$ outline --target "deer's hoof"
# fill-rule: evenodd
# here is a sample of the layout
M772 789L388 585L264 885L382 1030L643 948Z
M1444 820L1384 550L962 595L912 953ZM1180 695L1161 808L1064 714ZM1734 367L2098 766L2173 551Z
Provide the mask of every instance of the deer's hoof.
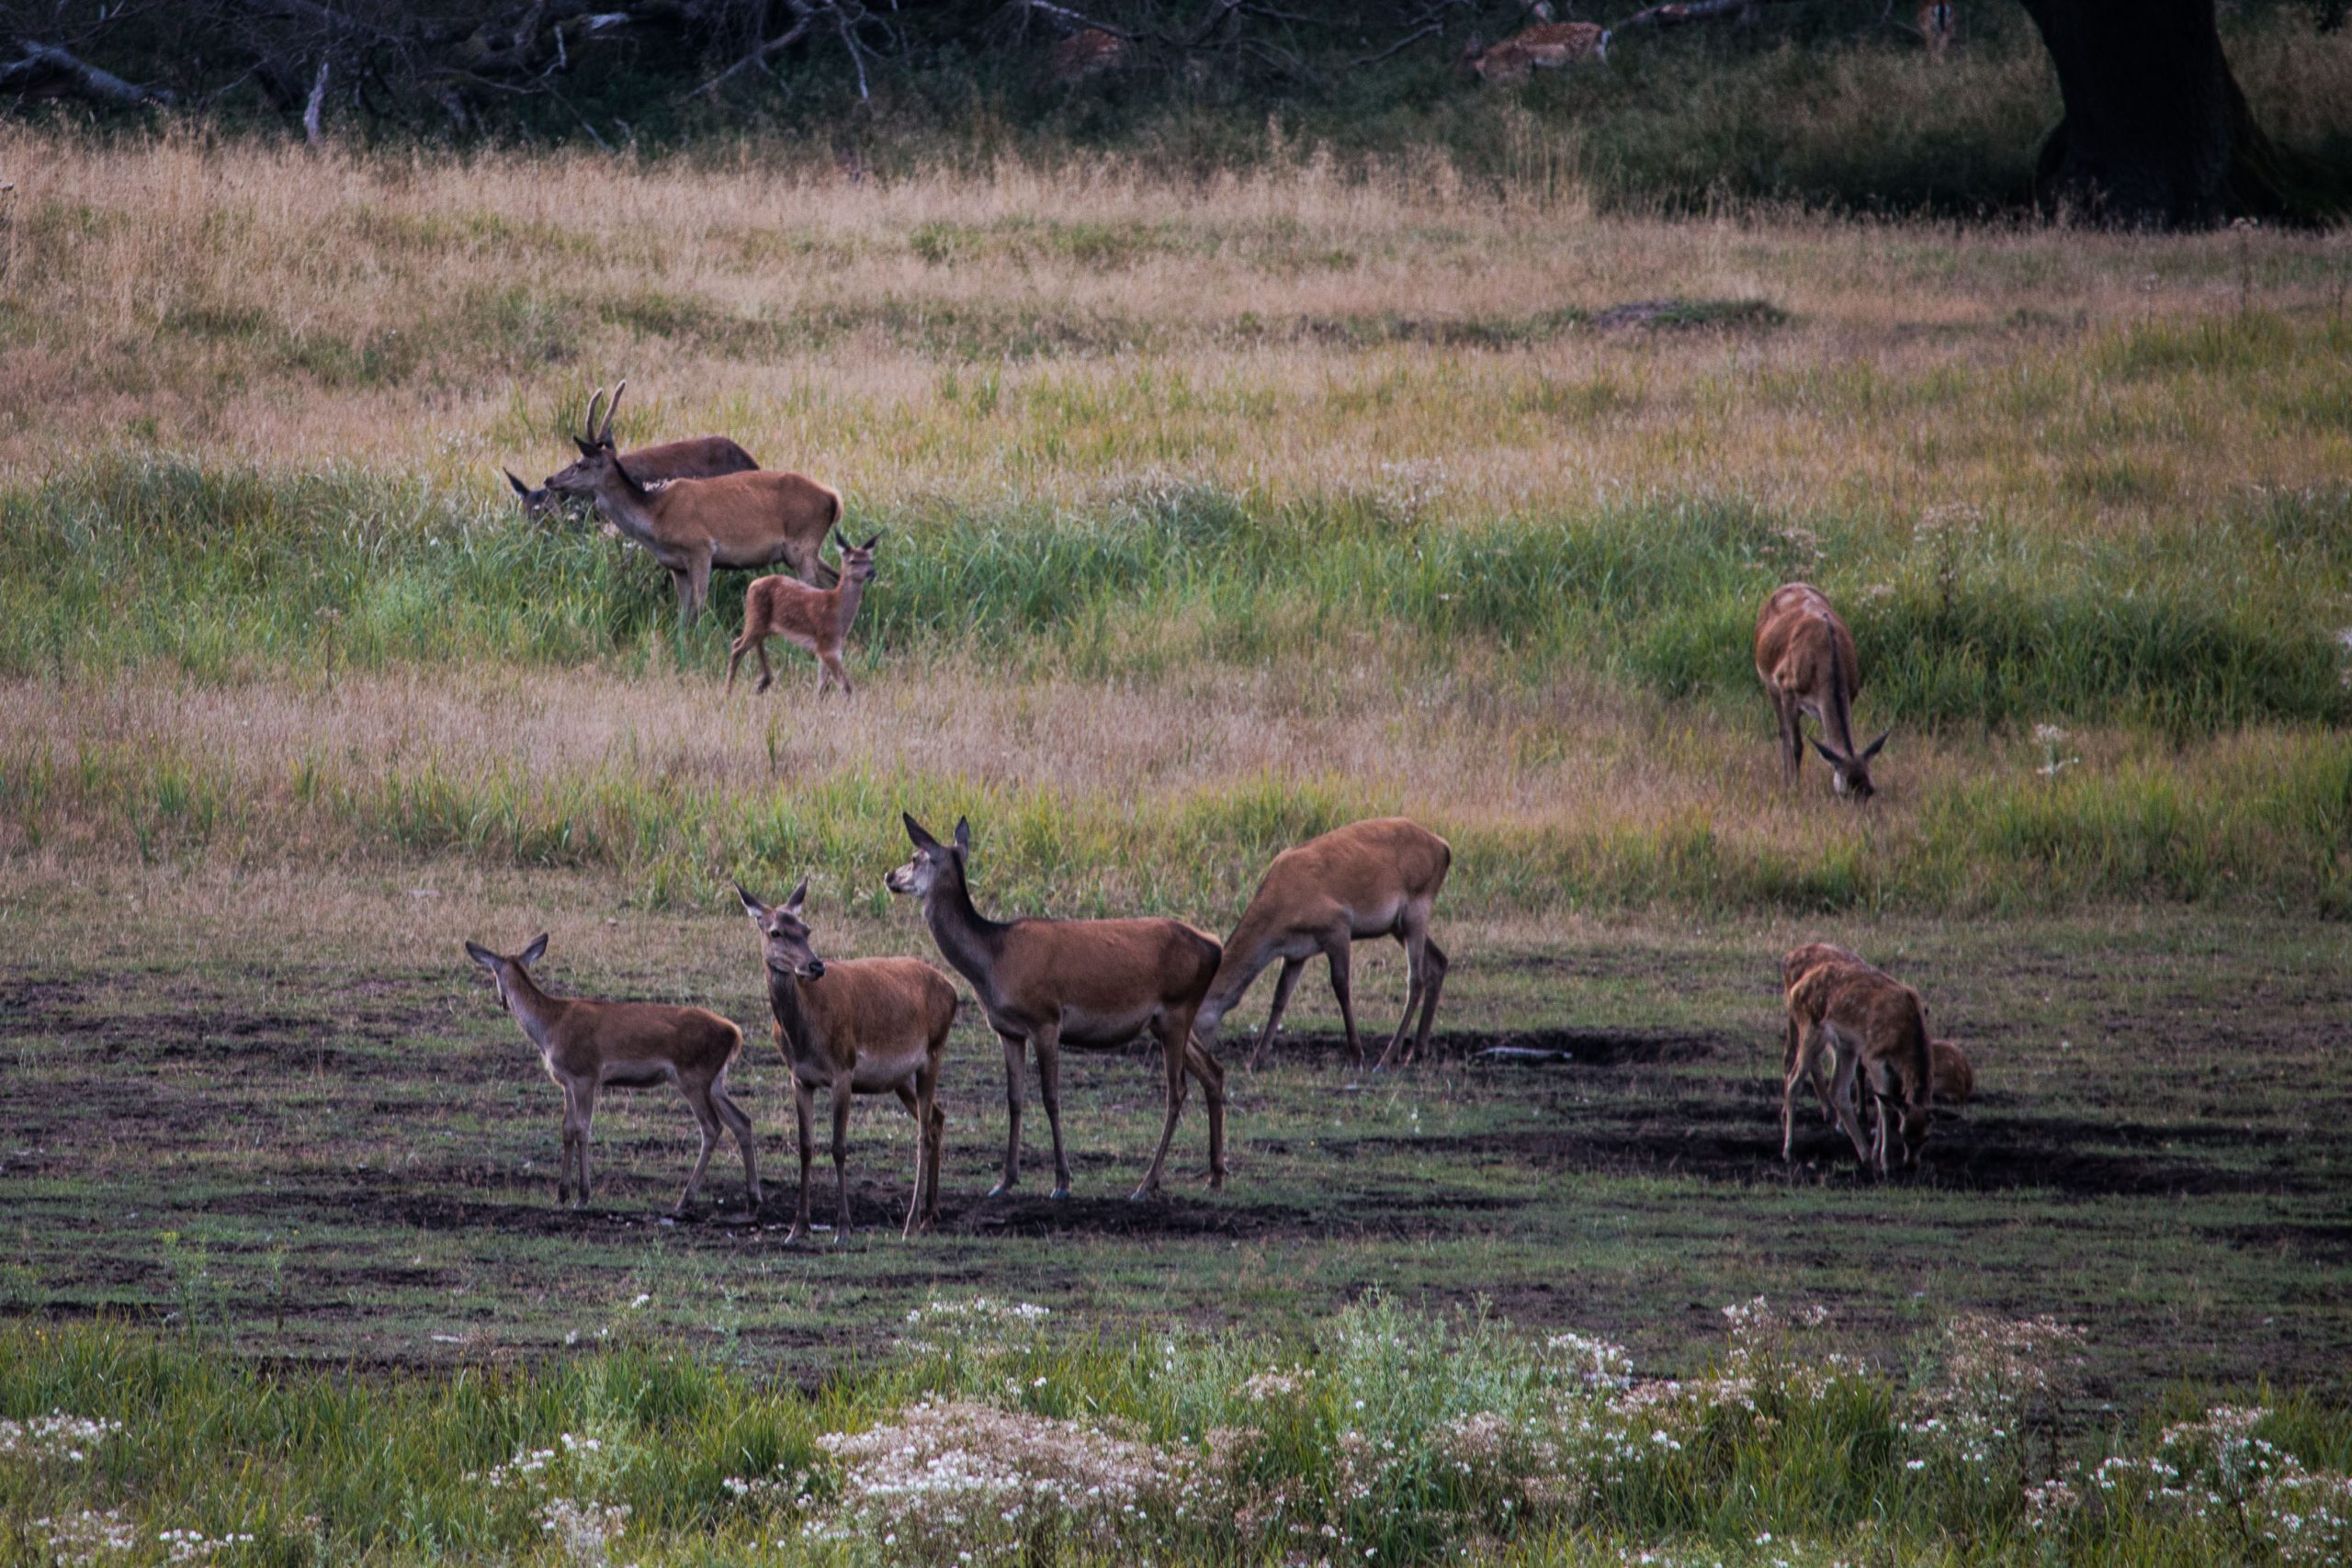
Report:
M1016 1184L1009 1179L1001 1180L990 1188L986 1195L989 1199L1001 1198L1011 1194L1014 1190Z
M1067 1201L1070 1195L1069 1189L1066 1182L1055 1187L1048 1194L1049 1200L1056 1201Z

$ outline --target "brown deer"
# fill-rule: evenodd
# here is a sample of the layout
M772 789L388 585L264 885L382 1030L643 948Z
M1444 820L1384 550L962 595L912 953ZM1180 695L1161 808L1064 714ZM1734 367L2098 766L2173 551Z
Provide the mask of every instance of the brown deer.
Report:
M944 1116L936 1104L938 1079L959 1001L952 984L930 964L909 957L825 962L815 954L804 914L806 878L783 905L767 907L737 883L738 897L762 941L776 1044L793 1077L798 1134L800 1181L795 1223L786 1243L808 1240L813 1100L819 1089L831 1093L832 1157L837 1175L837 1242L853 1232L845 1168L848 1125L854 1095L894 1094L913 1118L917 1133L914 1190L902 1235L910 1237L936 1220Z
M1831 767L1835 793L1860 803L1875 794L1869 766L1892 733L1888 730L1857 752L1850 731L1850 704L1860 686L1859 663L1851 633L1823 595L1808 584L1792 582L1775 590L1760 611L1755 635L1755 666L1777 716L1785 781L1795 784L1804 744L1799 715L1811 714L1820 724L1824 736L1810 742Z
M517 955L503 955L469 941L465 951L493 977L500 1000L540 1053L545 1070L563 1093L565 1104L558 1199L584 1208L592 1188L588 1146L597 1095L605 1087L641 1087L667 1081L679 1088L701 1132L701 1149L673 1212L683 1215L699 1185L723 1127L731 1134L742 1155L749 1204L755 1211L761 1202L750 1118L727 1093L726 1076L742 1043L741 1031L730 1021L703 1009L638 1002L613 1002L551 997L527 973L546 951L548 937L542 933Z
M1936 1100L1939 1103L1962 1104L1973 1098L1974 1087L1973 1065L1962 1048L1950 1038L1930 1039L1930 1068Z
M1208 1106L1212 1188L1223 1186L1224 1073L1213 1055L1191 1038L1195 1015L1217 969L1221 950L1213 936L1170 919L1066 919L1024 917L1002 923L980 916L969 895L966 868L971 840L968 823L959 818L951 843L941 843L910 815L901 815L915 852L885 879L891 892L915 897L943 956L973 986L989 1024L1003 1043L1010 1125L1002 1177L989 1196L1004 1194L1017 1185L1025 1051L1034 1046L1055 1156L1055 1199L1068 1198L1070 1177L1059 1118L1058 1058L1061 1048L1120 1048L1148 1032L1160 1043L1166 1069L1166 1117L1159 1145L1135 1200L1155 1195L1187 1092L1187 1071L1201 1081Z
M775 679L764 647L767 637L779 637L813 653L820 664L817 694L821 698L829 683L837 680L846 697L854 690L841 659L842 650L866 587L876 576L872 552L880 532L855 547L836 531L834 536L842 555L838 584L823 591L782 575L756 579L746 590L742 632L731 642L726 688L731 692L740 661L747 651L756 654L761 672L754 693L767 692Z
M1956 31L1956 6L1949 0L1924 0L1917 7L1918 30L1926 43L1931 58L1940 60L1952 40Z
M1557 68L1583 61L1605 62L1611 31L1597 24L1582 22L1544 22L1527 28L1490 47L1482 47L1478 36L1473 33L1463 54L1464 66L1488 85L1510 85L1525 81L1535 68Z
M798 474L760 470L701 479L679 479L653 490L633 472L613 446L609 407L599 427L595 414L602 389L591 401L587 434L574 439L582 458L550 479L549 488L567 494L592 494L600 511L624 536L646 548L673 579L684 624L691 626L703 609L713 568L756 569L785 561L797 577L820 587L831 587L836 577L819 558L825 536L841 521L843 507L838 491ZM613 395L616 408L627 384L624 380Z
M1934 1090L1925 1011L1917 992L1867 964L1831 962L1815 965L1799 978L1787 996L1788 1017L1800 1040L1797 1057L1784 1081L1782 1112L1784 1162L1792 1156L1794 1100L1800 1079L1810 1079L1863 1163L1887 1174L1898 1134L1902 1166L1913 1164L1929 1129ZM1865 1085L1879 1110L1873 1139L1867 1146L1851 1103ZM1823 1085L1824 1056L1835 1055L1835 1083Z
M1046 75L1057 85L1075 86L1097 75L1117 69L1126 62L1130 48L1125 39L1102 28L1090 26L1057 41L1046 52Z
M757 470L760 465L736 442L722 436L704 436L649 446L619 454L626 470L648 488L683 478L707 478ZM580 481L577 460L535 490L509 469L501 470L518 497L525 515L535 520L551 519L561 514L564 493Z
M1353 822L1277 855L1224 947L1221 963L1193 1023L1197 1039L1214 1045L1219 1023L1270 964L1282 962L1271 1009L1250 1062L1253 1071L1272 1039L1308 957L1325 954L1353 1063L1361 1070L1364 1057L1351 1003L1351 944L1354 940L1392 936L1404 947L1408 964L1408 987L1404 1013L1375 1069L1388 1068L1419 1010L1419 1027L1406 1062L1426 1046L1449 961L1428 933L1432 906L1450 869L1451 849L1443 839L1407 818L1394 818Z

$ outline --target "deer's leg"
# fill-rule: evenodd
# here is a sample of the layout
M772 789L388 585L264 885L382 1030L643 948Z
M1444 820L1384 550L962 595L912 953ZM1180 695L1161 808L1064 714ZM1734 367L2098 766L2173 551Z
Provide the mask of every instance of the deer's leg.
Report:
M754 648L761 672L760 677L754 687L754 694L764 694L774 683L774 672L766 652L765 639L762 639Z
M715 1107L711 1102L708 1084L696 1086L682 1079L679 1087L696 1122L701 1142L699 1153L673 1211L678 1216L684 1213L702 1179L712 1154L720 1140L721 1122Z
M1268 1015L1250 1060L1251 1073L1256 1071L1266 1050L1274 1039L1280 1021L1303 971L1305 960L1285 958L1278 976L1275 990Z
M833 1081L831 1098L831 1148L837 1180L838 1213L835 1232L835 1242L847 1241L854 1230L846 1181L846 1153L849 1125L854 1095L853 1076L845 1071L837 1074Z
M1167 1107L1162 1134L1151 1162L1139 1187L1130 1195L1133 1201L1155 1197L1159 1189L1164 1164L1176 1129L1188 1087L1186 1047L1191 1031L1192 1010L1187 1009L1181 1020L1163 1015L1153 1027L1162 1046L1167 1085Z
M1058 1072L1058 1019L1042 1025L1030 1037L1036 1055L1041 1082L1041 1096L1049 1126L1054 1153L1056 1184L1049 1196L1061 1201L1069 1197L1070 1175L1059 1115Z
M846 672L845 667L839 652L820 655L827 676L838 683L846 697L854 694L854 687Z
M916 1082L909 1080L895 1086L894 1092L914 1123L915 1138L915 1166L910 1202L902 1232L902 1238L910 1238L919 1227L918 1221L923 1211L924 1185L927 1173L928 1127L922 1097L918 1094Z
M1186 1067L1203 1085L1208 1115L1212 1190L1221 1189L1227 1173L1224 1156L1225 1070L1213 1055L1188 1035L1186 1049Z
M1440 993L1449 969L1449 960L1440 946L1424 935L1424 961L1428 977L1423 993L1422 1007L1414 1044L1407 1060L1415 1060L1428 1046Z
M575 1206L584 1208L589 1201L591 1189L590 1162L590 1145L594 1113L599 1085L594 1077L580 1079L575 1091L577 1110L577 1140L575 1153L577 1181L575 1191Z
M763 1201L757 1174L752 1118L728 1095L723 1078L713 1086L713 1104L739 1146L744 1167L748 1205L755 1213Z
M1352 1010L1350 976L1351 945L1349 933L1343 926L1324 940L1323 949L1329 963L1331 986L1341 1014L1351 1056L1356 1069L1362 1070L1364 1057Z
M1426 911L1409 906L1400 919L1396 938L1405 951L1408 968L1408 987L1404 1010L1395 1032L1379 1059L1376 1070L1384 1070L1392 1065L1411 1027L1417 1007L1420 1005L1428 987L1429 952ZM1421 1042L1417 1039L1413 1051L1403 1059L1409 1061L1419 1052Z
M1017 1036L999 1032L1004 1057L1008 1126L1006 1150L1001 1180L988 1194L991 1197L1005 1195L1017 1185L1019 1166L1025 1063L1025 1042Z
M690 604L684 613L684 623L690 628L698 619L707 602L712 562L710 553L707 550L697 556L689 568L688 587L690 591Z
M1859 1160L1867 1168L1871 1161L1854 1108L1859 1051L1849 1042L1839 1041L1838 1044L1836 1076L1830 1090L1838 1124L1849 1138ZM1817 1052L1812 1063L1815 1073L1820 1069ZM1816 1029L1816 1033L1827 1033L1825 1027Z
M1804 749L1798 708L1794 699L1774 686L1770 692L1778 723L1784 783L1792 787L1798 782Z
M563 1097L563 1112L560 1126L560 1144L558 1199L560 1207L570 1202L574 1152L577 1140L577 1104L573 1086L568 1080L560 1085Z
M813 1128L813 1088L795 1074L793 1077L797 1138L799 1180L794 1224L786 1239L786 1245L806 1244L810 1238L810 1211L809 1191L812 1159Z
M668 568L677 599L680 617L682 626L691 626L694 619L693 592L689 575L681 570Z
M747 626L747 630L730 642L729 664L725 689L730 694L735 682L739 666L745 653L757 644Z
M1792 1014L1788 1026L1792 1043L1785 1077L1781 1117L1784 1164L1792 1159L1793 1108L1799 1082L1815 1077L1815 1062L1820 1049L1820 1032L1817 1026L1801 1026Z

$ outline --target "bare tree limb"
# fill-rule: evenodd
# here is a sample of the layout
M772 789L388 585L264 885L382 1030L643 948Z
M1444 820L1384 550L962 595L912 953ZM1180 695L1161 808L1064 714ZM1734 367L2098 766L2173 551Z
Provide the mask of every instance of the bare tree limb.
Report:
M167 89L134 84L84 61L62 49L30 39L19 39L20 59L0 66L0 89L14 87L20 93L43 96L70 92L106 101L130 105L172 104L176 96Z
M323 142L322 113L330 75L330 61L322 57L306 105L302 121L307 143L314 148Z

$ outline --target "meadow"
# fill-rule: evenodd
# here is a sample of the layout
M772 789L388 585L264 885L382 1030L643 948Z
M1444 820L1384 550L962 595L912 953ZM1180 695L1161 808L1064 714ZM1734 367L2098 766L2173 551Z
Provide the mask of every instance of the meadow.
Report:
M933 1561L938 1519L898 1515L885 1453L1036 1452L967 1496L1030 1497L1039 1534L981 1543L1013 1559L2135 1562L2329 1561L2347 1459L2342 1024L2352 967L2352 239L2255 231L2166 241L1745 207L1673 221L1612 209L1540 144L1499 184L1428 152L1374 160L1276 148L1245 171L1186 178L1114 157L870 175L718 158L661 164L542 153L320 155L184 132L107 141L11 126L0 138L0 1416L123 1422L0 1443L0 1551L65 1561ZM1415 815L1455 846L1438 927L1454 959L1430 1064L1351 1081L1313 973L1269 1070L1236 1077L1234 1181L1209 1194L1196 1099L1158 1208L1120 1201L1156 1122L1151 1068L1123 1055L1069 1064L1076 1199L981 1201L1002 1130L997 1052L968 1004L951 1053L943 1231L901 1243L902 1122L861 1109L851 1139L857 1244L785 1252L792 1156L753 950L726 878L774 896L808 873L820 953L929 952L918 921L882 890L905 810L975 827L974 886L990 910L1170 912L1224 931L1276 850L1365 813ZM681 636L665 580L593 525L525 523L498 468L537 479L566 459L591 388L628 376L622 444L713 431L840 487L882 566L852 642L857 699L815 703L806 660L761 699L718 690L744 574L720 574L705 623ZM741 1021L770 1204L746 1216L723 1159L693 1220L661 1223L691 1148L684 1111L659 1093L615 1098L597 1123L605 1189L583 1218L553 1208L554 1096L459 952L548 930L560 987L704 1003ZM1793 1171L1778 1161L1777 953L1822 936L1882 957L1977 1055L1982 1100L1939 1124L1916 1181L1865 1183L1807 1106ZM1865 669L1857 728L1894 729L1868 811L1781 786L1747 640L1764 593L1801 576L1845 607ZM1403 993L1394 951L1361 948L1359 1013L1384 1032ZM1186 1483L1070 1471L1072 1445ZM1538 1067L1477 1056L1498 1043L1568 1052ZM1722 1309L1762 1297L1755 1335L1727 1339ZM1063 1505L1101 1484L1136 1515ZM187 1455L238 1455L225 1490Z

